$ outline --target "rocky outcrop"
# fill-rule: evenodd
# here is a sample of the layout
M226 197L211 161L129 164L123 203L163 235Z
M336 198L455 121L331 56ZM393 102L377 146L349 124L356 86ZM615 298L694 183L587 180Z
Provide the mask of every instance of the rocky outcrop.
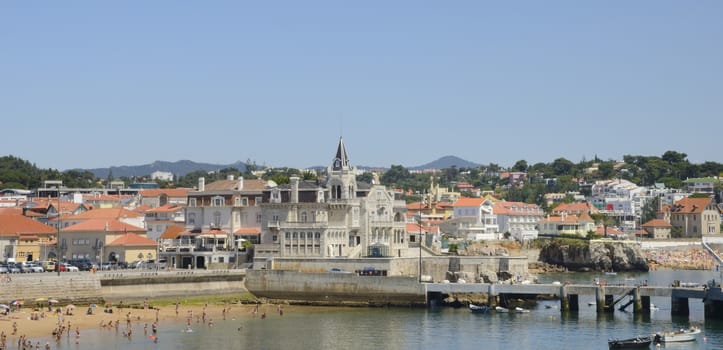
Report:
M587 242L583 241L571 243L566 241L552 240L549 244L542 248L540 252L540 261L547 263L566 267L570 270L581 270L590 269L602 271L648 271L649 267L644 255L639 245L633 242L599 241L595 241Z

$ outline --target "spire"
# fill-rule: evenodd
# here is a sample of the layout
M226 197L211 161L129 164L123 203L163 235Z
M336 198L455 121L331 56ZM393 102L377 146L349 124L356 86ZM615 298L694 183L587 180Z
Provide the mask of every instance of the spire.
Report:
M342 138L340 137L338 146L334 160L333 159L332 170L341 170L349 167L349 162L344 143Z

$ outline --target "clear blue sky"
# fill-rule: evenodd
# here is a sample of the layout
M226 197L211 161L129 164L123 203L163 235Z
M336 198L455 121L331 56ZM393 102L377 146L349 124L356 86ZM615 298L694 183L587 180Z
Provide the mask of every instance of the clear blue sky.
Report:
M254 160L261 165L302 167L330 164L339 135L343 135L353 165L419 165L450 154L475 162L510 166L522 158L531 164L563 157L577 163L584 158L621 159L624 154L659 156L669 149L686 153L690 162L723 161L721 142L723 130L723 1L534 1L528 2L334 1L0 1L0 155L18 156L46 169L94 168L186 159L214 163Z

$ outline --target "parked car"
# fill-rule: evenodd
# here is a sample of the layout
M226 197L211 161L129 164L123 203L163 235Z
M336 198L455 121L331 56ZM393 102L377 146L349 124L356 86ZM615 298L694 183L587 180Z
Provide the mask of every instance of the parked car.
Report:
M8 263L7 265L10 273L20 273L21 271L20 267L15 264L17 263Z
M54 261L43 261L41 264L41 265L45 271L55 271L56 269L56 265Z
M43 272L45 271L43 267L37 262L28 262L26 265L30 268L31 272Z
M7 264L1 263L0 266L0 273L9 273L9 270Z
M20 269L22 273L30 273L34 272L29 262L20 262L16 264Z
M61 271L72 272L78 272L80 271L78 267L75 266L68 263L62 263L60 264L61 268Z

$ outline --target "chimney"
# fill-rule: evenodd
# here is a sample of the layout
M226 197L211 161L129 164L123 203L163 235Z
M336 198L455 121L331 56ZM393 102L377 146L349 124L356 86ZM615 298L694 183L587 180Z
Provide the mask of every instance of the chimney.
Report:
M243 190L244 184L244 178L241 176L239 176L238 181L238 191L239 191Z
M291 186L291 203L298 203L299 182L299 177L294 176L289 178Z
M198 191L205 191L205 179L204 177L200 177L198 180Z

